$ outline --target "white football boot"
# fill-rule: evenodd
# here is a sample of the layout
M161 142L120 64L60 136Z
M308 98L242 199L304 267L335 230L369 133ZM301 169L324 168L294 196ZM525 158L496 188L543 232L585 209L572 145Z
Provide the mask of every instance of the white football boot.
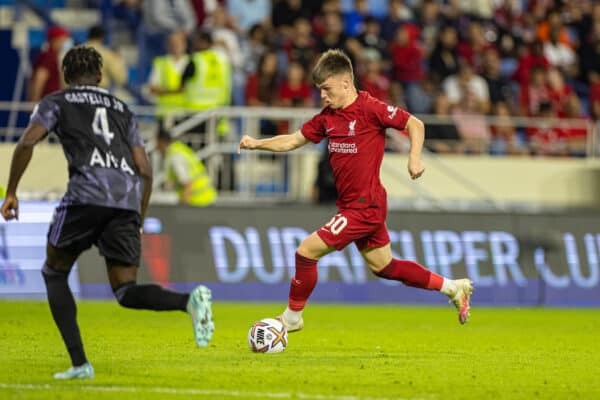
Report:
M215 328L212 313L211 303L212 297L211 292L207 287L200 285L195 288L190 294L189 300L187 306L187 310L191 317L194 330L194 335L196 343L198 347L206 347L211 339Z
M300 318L297 322L293 323L286 321L283 315L283 314L276 317L276 318L282 322L282 323L285 327L287 331L288 332L292 332L301 330L304 326L303 318L301 316Z
M91 364L87 363L77 367L72 367L67 370L63 372L56 373L53 375L54 379L61 380L84 379L93 379L95 375L94 370Z
M470 315L470 298L474 288L471 280L467 279L453 280L454 285L455 283L456 290L448 296L449 298L449 303L454 304L458 312L458 318L460 323L464 324L467 322Z

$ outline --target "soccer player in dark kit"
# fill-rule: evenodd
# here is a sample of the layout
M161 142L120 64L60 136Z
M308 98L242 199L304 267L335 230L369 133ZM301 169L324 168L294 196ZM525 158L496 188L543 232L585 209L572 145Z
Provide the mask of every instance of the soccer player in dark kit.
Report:
M33 111L29 125L15 148L12 160L6 197L0 210L5 220L18 219L17 186L32 156L33 147L53 131L58 136L68 162L69 178L67 191L56 210L48 232L47 255L42 271L47 290L47 296L52 315L65 343L72 362L72 367L53 376L57 379L88 379L94 377L94 371L85 354L76 317L76 305L67 280L70 270L80 254L94 243L105 258L109 281L116 299L123 307L161 311L166 310L185 310L191 315L196 343L200 347L206 347L214 331L211 307L211 291L203 286L198 286L189 294L177 293L153 284L137 285L136 280L141 250L140 239L142 223L148 206L152 184L152 171L134 115L123 102L97 86L101 79L102 58L94 48L79 46L68 51L63 60L62 69L68 88L44 97Z
M279 152L290 151L311 142L317 143L328 137L329 160L333 169L338 197L337 201L338 211L327 223L307 237L299 246L296 253L295 275L291 282L288 305L281 317L289 332L303 329L302 311L317 282L317 260L335 250L341 250L354 241L370 269L381 278L400 281L409 286L439 291L447 296L457 309L460 324L464 324L469 317L470 297L473 290L472 283L469 279L450 280L430 271L413 261L394 259L391 252L390 241L385 221L387 213L387 195L379 177L385 142L385 129L389 127L408 131L410 142L408 173L412 179L418 179L423 173L425 168L420 158L424 140L424 125L420 120L401 109L378 100L364 91L357 91L354 85L353 69L349 58L341 50L329 50L322 55L313 71L313 81L319 89L326 107L294 133L258 140L246 135L240 141L238 152L242 149L258 149Z

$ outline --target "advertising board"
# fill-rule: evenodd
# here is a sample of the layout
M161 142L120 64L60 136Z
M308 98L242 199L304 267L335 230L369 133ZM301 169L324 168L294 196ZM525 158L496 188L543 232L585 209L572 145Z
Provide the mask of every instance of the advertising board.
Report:
M394 256L419 262L436 272L451 278L468 277L473 280L476 288L473 300L478 304L507 305L600 306L600 214L545 214L420 212L390 211L387 222ZM290 280L294 273L294 255L296 247L308 234L329 220L336 213L334 208L280 205L264 208L256 207L236 208L232 207L200 208L162 206L149 209L142 241L142 262L139 281L154 281L178 289L186 290L203 281L213 289L215 300L286 301ZM20 221L0 222L0 297L35 298L44 297L45 289L40 271L45 258L46 234L55 203L21 203ZM342 251L329 254L319 262L319 283L310 301L404 303L440 303L439 294L406 287L397 282L379 279L370 272L355 246L351 245ZM71 290L83 297L110 298L112 294L107 282L104 262L95 249L84 253L70 277Z
M44 263L46 254L46 235L56 204L47 202L19 202L19 220L7 222L0 218L0 298L45 298L46 290L41 273L41 269ZM76 264L69 277L69 282L71 289L76 296L79 294L79 282Z
M394 256L419 262L436 272L451 278L468 276L476 286L475 301L482 305L539 304L567 306L600 306L600 215L582 214L559 214L537 215L391 211L387 221ZM283 301L287 299L288 283L294 273L294 255L297 245L311 232L329 220L336 213L334 208L280 206L265 208L218 208L154 207L149 211L144 238L142 277L176 287L187 288L200 281L212 286L216 298L227 300L250 300ZM342 251L329 254L319 262L319 283L310 301L416 303L441 301L438 294L405 287L398 283L377 278L369 271L356 247L352 244ZM103 268L84 268L80 273L85 295L87 283L96 284L106 282ZM110 294L91 285L89 294Z

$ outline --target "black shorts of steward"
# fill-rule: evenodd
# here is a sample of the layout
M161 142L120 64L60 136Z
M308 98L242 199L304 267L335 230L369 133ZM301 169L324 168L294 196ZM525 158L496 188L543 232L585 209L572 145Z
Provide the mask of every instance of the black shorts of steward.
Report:
M56 209L47 235L48 241L53 247L78 255L85 250L89 249L93 244L97 246L101 255L111 262L126 266L139 265L141 249L140 234L140 215L136 211L91 205L59 205Z

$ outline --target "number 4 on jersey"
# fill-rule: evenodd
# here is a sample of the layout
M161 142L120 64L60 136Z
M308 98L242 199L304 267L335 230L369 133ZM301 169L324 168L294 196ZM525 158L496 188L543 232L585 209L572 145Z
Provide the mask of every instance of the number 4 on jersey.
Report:
M92 127L94 134L98 135L103 137L109 147L111 142L114 137L114 133L110 131L107 115L107 111L105 107L96 108L94 119L92 123Z

